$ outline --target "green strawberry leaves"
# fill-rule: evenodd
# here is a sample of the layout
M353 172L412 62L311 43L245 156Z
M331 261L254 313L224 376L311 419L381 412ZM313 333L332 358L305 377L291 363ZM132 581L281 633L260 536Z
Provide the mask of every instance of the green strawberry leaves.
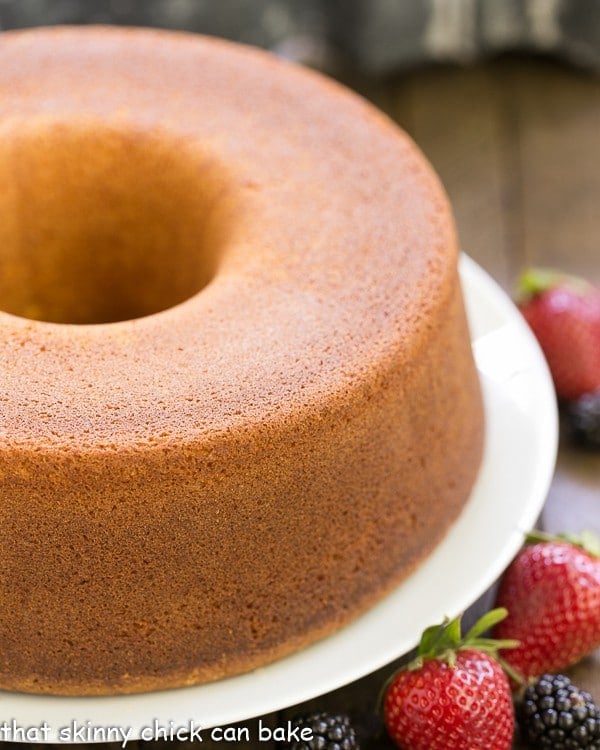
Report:
M513 648L519 645L518 641L506 639L502 640L480 637L507 616L507 610L503 608L497 608L483 615L470 629L463 638L461 631L461 615L450 621L447 617L441 624L430 626L424 631L414 659L408 664L407 669L412 670L419 669L425 661L432 659L444 660L452 666L455 661L456 651L467 649L476 649L484 652L498 659L498 650Z
M526 544L534 544L548 542L567 542L581 549L594 558L600 558L600 536L591 530L585 530L580 533L563 533L554 535L538 530L534 530L526 535Z
M553 269L537 268L531 268L522 273L517 283L517 294L520 299L526 299L540 295L549 290L560 286L579 296L584 296L589 293L594 289L593 285L584 279Z

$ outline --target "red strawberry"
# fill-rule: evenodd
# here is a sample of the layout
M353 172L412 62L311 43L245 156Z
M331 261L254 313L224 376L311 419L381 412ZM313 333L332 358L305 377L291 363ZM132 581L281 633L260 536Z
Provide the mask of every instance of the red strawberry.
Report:
M535 677L547 672L559 671L578 661L600 645L600 539L587 531L578 538L555 538L537 533L529 538L543 540L524 548L508 568L501 581L497 599L498 605L508 609L509 616L495 628L494 635L499 638L515 638L521 645L503 654L504 660L525 678Z
M524 273L520 281L521 292L525 295L519 308L535 334L546 357L559 398L566 400L575 400L585 393L590 393L600 388L600 289L580 279L555 272L536 269Z
M512 642L498 643L478 636L506 615L506 611L498 609L487 614L473 626L463 640L460 634L460 618L428 629L424 632L415 660L396 674L386 688L383 707L386 727L394 742L403 750L506 750L511 748L514 729L514 715L509 682L500 665L492 655L499 646L510 647Z

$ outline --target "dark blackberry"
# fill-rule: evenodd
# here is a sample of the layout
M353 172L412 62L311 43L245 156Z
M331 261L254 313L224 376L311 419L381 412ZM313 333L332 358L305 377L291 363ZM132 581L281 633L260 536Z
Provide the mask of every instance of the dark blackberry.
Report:
M587 394L575 401L566 405L564 413L567 431L570 438L575 444L591 449L600 450L600 390Z
M290 750L359 750L359 745L354 728L351 726L349 717L345 715L331 715L324 712L320 712L297 717L292 723L300 730L308 728L311 730L311 739L295 741L281 746Z
M590 694L575 687L566 676L545 674L534 684L528 687L521 702L517 705L517 719L521 732L528 740L532 748L546 748L550 750L578 750L582 748L589 750L600 750L600 708L594 703Z

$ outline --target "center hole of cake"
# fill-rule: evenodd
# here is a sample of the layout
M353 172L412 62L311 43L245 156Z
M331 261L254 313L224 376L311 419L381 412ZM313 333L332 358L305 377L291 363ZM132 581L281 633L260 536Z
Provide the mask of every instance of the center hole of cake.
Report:
M186 300L204 288L215 275L224 241L217 200L222 183L213 162L183 143L154 134L84 125L76 127L59 123L23 127L22 123L11 133L0 136L0 309L25 318L61 323L92 324L133 319L159 312Z

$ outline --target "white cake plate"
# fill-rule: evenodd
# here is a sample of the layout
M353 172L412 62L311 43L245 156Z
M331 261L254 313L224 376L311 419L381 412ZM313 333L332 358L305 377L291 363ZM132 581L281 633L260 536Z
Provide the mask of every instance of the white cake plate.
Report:
M473 603L500 575L522 544L523 534L534 525L546 497L554 467L557 444L557 414L553 388L545 361L532 335L506 294L472 261L463 256L460 269L472 333L474 351L484 390L487 425L485 457L476 486L460 518L426 562L404 583L372 609L339 632L291 656L250 673L201 686L132 696L71 698L0 692L0 740L53 742L116 739L117 728L130 739L151 739L154 726L177 730L222 726L280 709L330 691L365 676L414 648L424 627L459 613ZM114 733L104 737L98 729ZM3 725L17 733L2 730Z

